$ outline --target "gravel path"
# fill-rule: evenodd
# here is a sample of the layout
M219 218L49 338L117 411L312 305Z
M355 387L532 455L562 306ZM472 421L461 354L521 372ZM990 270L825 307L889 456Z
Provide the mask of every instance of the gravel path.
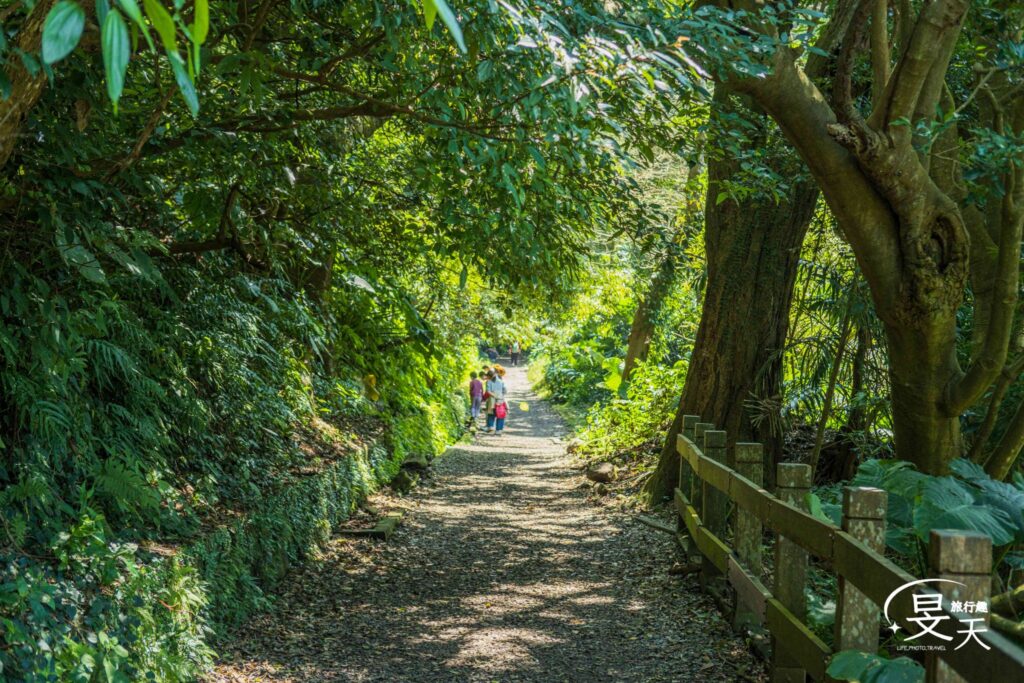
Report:
M530 391L523 368L510 368L507 381L512 409L505 436L479 435L470 443L456 445L435 462L433 480L404 498L377 499L376 504L406 509L405 521L388 543L338 537L321 560L291 574L273 610L247 624L221 654L225 660L208 680L223 683L267 681L440 682L757 681L765 680L763 669L727 627L693 579L667 575L674 555L671 536L637 523L630 515L595 505L580 486L582 479L564 453L564 429L558 417ZM517 409L520 401L529 401L529 413Z

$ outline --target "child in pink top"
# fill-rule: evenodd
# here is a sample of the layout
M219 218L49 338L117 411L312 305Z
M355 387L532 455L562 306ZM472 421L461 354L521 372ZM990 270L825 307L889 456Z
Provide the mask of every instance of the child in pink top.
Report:
M481 411L481 406L484 389L482 382L479 380L476 372L472 372L470 384L471 412L471 416L474 421L478 418Z

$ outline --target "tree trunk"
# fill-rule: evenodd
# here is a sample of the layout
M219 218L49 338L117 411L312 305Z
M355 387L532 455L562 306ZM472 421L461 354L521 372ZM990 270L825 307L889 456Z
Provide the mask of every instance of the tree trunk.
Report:
M895 448L899 458L913 462L921 471L934 475L946 474L950 459L962 456L962 440L958 413L951 413L944 407L949 386L961 372L956 359L956 336L955 317L951 314L944 316L932 316L933 325L909 327L899 324L885 324L889 361Z
M655 328L655 321L671 286L675 263L675 255L671 248L663 258L652 283L636 310L628 339L622 375L622 383L628 382L631 374L637 363L645 361L648 355L650 342Z
M868 416L863 404L857 402L856 396L864 391L866 383L866 371L867 355L871 342L871 329L865 324L861 323L857 325L856 340L856 348L852 364L852 372L850 396L850 401L855 404L850 408L843 431L852 432L864 431L868 426Z
M25 67L22 60L12 55L8 62L6 75L10 83L10 95L5 99L0 97L0 170L4 167L15 149L19 140L21 128L28 113L38 101L46 85L46 76L42 67L34 74L30 74ZM40 46L43 26L46 16L57 0L41 0L31 10L15 37L16 47L23 52L37 53Z
M644 496L654 503L670 495L678 477L679 459L675 449L683 414L693 414L727 432L729 445L746 439L763 442L769 463L777 462L781 453L781 431L777 428L782 359L800 250L817 202L818 190L814 182L796 182L787 197L776 203L769 199L715 202L722 182L735 174L739 162L728 158L709 163L705 218L705 244L708 275L700 324L689 363L683 395L667 436L656 469L645 485ZM793 178L800 171L793 153L777 147L770 163L782 176Z

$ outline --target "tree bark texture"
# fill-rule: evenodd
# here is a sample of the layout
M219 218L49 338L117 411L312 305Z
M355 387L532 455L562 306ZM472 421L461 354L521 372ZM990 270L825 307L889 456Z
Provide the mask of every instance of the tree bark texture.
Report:
M657 468L645 485L645 496L653 502L669 496L677 480L679 463L675 445L684 414L693 414L727 432L729 446L738 441L759 441L765 445L765 460L773 465L781 455L781 433L773 427L772 412L778 410L782 361L801 246L820 194L813 181L797 181L783 200L759 199L716 203L720 182L735 175L737 161L727 158L710 162L705 214L705 247L707 262L707 280L700 324L689 363L684 390L676 415L668 431ZM779 148L771 162L777 172L793 177L799 166L791 153Z
M21 59L11 55L7 63L6 73L11 85L10 95L5 99L0 98L0 170L4 167L17 146L24 121L41 96L46 84L46 77L41 67L34 75L29 73ZM40 0L29 13L15 37L15 43L18 49L30 54L38 54L45 18L57 0Z

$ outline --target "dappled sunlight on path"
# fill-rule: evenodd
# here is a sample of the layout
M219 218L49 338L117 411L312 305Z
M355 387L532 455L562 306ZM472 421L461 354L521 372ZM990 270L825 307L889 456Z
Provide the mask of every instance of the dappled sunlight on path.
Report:
M433 482L404 499L391 499L388 504L406 509L406 519L389 543L335 539L325 559L289 576L274 612L253 620L238 635L212 680L223 681L700 681L760 680L763 674L739 640L735 639L692 581L667 576L673 550L670 537L588 503L564 451L564 429L558 417L530 391L523 368L509 368L510 414L505 436L483 435L453 447L436 462ZM530 403L528 413L517 409L522 401Z

